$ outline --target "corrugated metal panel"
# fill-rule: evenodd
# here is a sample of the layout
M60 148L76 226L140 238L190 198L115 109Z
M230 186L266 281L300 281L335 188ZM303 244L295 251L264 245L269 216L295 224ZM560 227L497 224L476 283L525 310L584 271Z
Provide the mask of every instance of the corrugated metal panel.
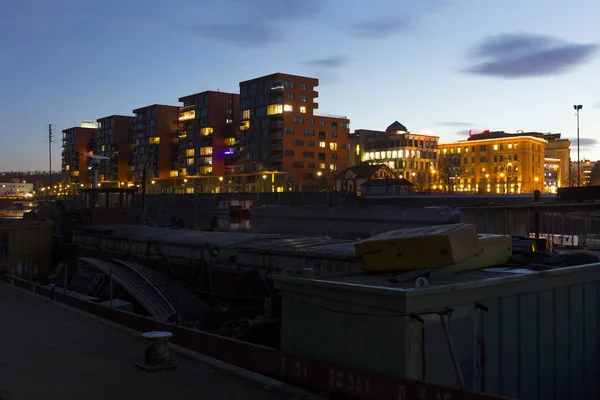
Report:
M484 391L522 399L569 399L598 398L598 358L599 287L597 281L524 294L509 296L485 302L489 310L483 314L484 344Z
M199 320L210 308L198 298L184 288L178 288L176 284L163 275L135 263L117 260L105 260L94 258L82 257L78 260L109 275L112 270L113 279L129 293L152 317L165 321L174 321L175 316L179 310L179 319L182 322Z

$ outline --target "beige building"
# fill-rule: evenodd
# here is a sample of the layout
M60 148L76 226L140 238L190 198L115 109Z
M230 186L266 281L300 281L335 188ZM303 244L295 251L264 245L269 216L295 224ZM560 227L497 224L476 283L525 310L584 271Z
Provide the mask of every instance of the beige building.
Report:
M354 132L355 154L359 154L360 162L374 165L383 164L389 167L398 177L407 179L414 184L416 190L423 190L429 183L430 177L429 172L435 165L437 158L439 137L434 136L410 133L406 127L397 121L396 121L384 131L358 130Z

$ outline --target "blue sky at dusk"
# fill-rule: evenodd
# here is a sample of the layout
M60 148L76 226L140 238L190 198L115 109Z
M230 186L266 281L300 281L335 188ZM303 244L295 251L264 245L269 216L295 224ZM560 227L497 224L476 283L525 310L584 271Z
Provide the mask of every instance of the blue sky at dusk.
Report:
M0 69L0 169L47 169L47 123L56 123L57 141L53 146L54 169L60 168L60 130L112 114L130 115L134 108L156 103L178 105L178 97L205 90L237 91L239 81L278 72L319 77L319 112L346 115L351 119L351 129L384 129L396 119L414 132L435 133L444 141L463 139L469 129L556 131L574 139L576 124L573 104L584 104L581 114L582 157L600 159L600 24L600 1L516 0L495 1L479 0L227 0L213 1L181 0L177 2L125 0L4 0L0 14L0 42L2 50Z

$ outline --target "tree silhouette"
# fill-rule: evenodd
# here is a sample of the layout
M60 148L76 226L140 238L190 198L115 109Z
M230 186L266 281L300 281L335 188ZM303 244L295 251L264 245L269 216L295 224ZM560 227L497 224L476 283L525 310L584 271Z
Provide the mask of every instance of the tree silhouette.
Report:
M453 193L459 179L471 176L466 166L461 165L460 154L441 154L438 159L436 176L442 186L445 193Z

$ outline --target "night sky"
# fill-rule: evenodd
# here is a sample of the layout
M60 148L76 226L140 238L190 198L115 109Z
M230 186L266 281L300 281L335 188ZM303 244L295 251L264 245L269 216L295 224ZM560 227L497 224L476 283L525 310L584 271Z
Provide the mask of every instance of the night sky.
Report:
M130 115L134 108L156 103L178 105L178 97L206 90L238 91L238 82L277 72L319 77L319 112L350 116L352 129L384 129L396 119L414 132L435 133L444 141L464 139L469 129L484 130L560 132L572 139L577 134L573 104L584 104L581 114L582 157L600 159L600 58L597 51L600 38L600 1L516 0L495 1L481 0L225 0L214 1L180 0L176 2L125 0L4 0L0 12L0 42L3 53L0 64L0 169L47 169L47 123L56 123L57 140L53 147L54 169L60 168L60 130L112 114Z

